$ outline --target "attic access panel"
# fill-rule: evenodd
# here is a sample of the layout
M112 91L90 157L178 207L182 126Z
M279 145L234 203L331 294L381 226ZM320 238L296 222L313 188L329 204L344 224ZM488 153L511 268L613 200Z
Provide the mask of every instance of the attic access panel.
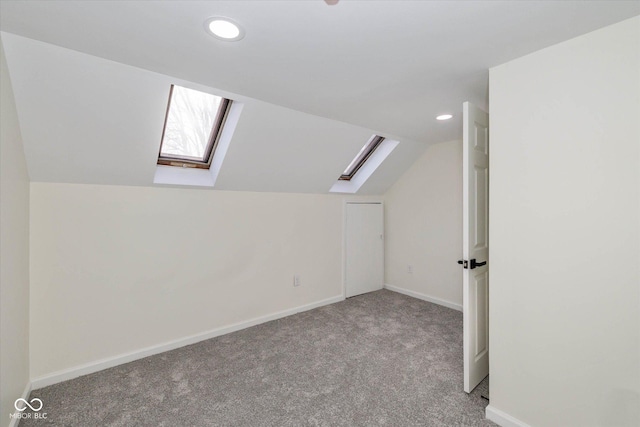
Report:
M172 166L209 169L216 148L217 142L227 116L232 101L222 97L175 85L171 85L158 159L158 164Z

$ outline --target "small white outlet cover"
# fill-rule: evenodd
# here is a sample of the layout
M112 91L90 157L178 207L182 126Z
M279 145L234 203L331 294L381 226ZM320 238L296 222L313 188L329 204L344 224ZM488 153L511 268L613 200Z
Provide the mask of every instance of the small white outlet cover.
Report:
M298 275L294 275L294 279L293 283L294 287L296 287L300 286L300 276Z
M408 265L407 268L407 273L412 274L413 274L413 267L412 265Z

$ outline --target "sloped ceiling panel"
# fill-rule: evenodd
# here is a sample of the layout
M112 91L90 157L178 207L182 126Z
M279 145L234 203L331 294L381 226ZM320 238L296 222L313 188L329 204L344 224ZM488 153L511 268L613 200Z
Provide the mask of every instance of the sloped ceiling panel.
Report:
M228 97L245 104L242 114L214 189L231 190L317 193L326 193L365 142L376 131L308 114L67 49L7 33L1 33L16 99L30 174L32 181L124 185L152 186L170 84L178 84ZM392 184L425 148L424 144L400 138L401 143L358 194L381 194Z
M215 87L308 113L431 143L461 138L461 105L466 100L487 107L488 68L640 13L640 2L607 0L527 1L500 0L482 1L341 1L331 7L321 0L296 1L52 1L0 1L0 30L156 72ZM238 43L220 42L204 32L204 21L211 16L228 16L244 26L247 35ZM448 124L436 123L432 118L447 111L458 116Z

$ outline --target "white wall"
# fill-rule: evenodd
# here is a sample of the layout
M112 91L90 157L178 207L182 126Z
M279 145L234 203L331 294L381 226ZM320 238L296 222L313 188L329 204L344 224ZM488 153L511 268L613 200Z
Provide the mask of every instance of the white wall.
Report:
M462 255L462 148L461 140L431 145L426 151L400 179L385 193L385 232L386 236L385 257L385 280L387 284L411 292L415 296L425 296L461 310L462 300L462 272L456 262ZM410 264L413 268L413 274L407 271Z
M488 415L500 411L532 426L640 426L640 142L640 16L531 54L490 70L491 108L490 235L491 287L490 300L491 402Z
M13 93L5 60L4 52L0 43L0 221L0 399L0 426L9 425L9 413L14 412L13 402L22 395L29 381L29 349L28 345L29 311L29 178L26 166L18 120L15 108Z
M62 370L139 350L262 316L342 295L342 247L343 201L341 196L211 191L210 190L32 183L31 188L31 375L34 380ZM293 288L293 274L300 274L302 286Z

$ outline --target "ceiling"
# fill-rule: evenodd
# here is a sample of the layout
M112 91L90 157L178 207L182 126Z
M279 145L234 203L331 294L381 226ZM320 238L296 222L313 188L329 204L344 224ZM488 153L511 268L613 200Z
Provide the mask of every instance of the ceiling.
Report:
M488 108L488 68L640 13L640 1L342 1L331 7L321 0L288 1L0 1L0 29L16 99L31 179L43 181L151 185L169 84L182 83L242 100L246 105L215 188L264 191L326 192L372 132L394 137L402 142L358 193L379 194L385 191L429 144L461 138L461 102L470 101ZM247 33L240 42L221 42L204 32L204 21L211 16L227 16L242 24ZM449 122L436 122L435 115L448 112L455 115Z
M32 181L47 182L152 186L153 182L170 85L177 84L231 98L244 105L215 185L216 190L231 190L318 193L327 193L344 169L372 135L372 130L312 115L111 61L3 32L2 42L7 60L17 108L29 173ZM364 184L358 194L382 194L424 150L425 145L404 139L402 150L394 150L372 178Z

